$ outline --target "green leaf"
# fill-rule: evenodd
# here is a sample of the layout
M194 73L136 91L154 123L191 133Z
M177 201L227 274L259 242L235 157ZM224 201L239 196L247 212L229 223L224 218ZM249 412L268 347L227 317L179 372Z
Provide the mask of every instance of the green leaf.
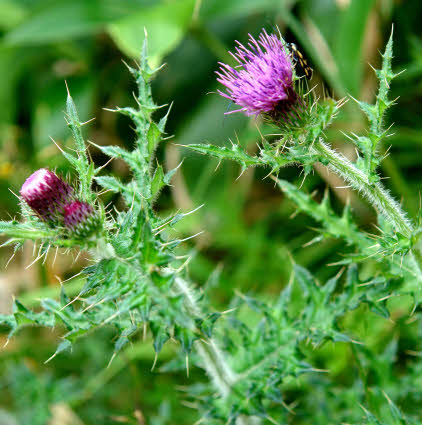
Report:
M21 326L27 324L32 324L36 322L36 314L29 310L22 304L16 299L13 304L13 314L16 322L18 326Z
M62 352L70 350L72 346L72 342L66 339L60 343L57 348L55 352L45 363L47 363L49 362L55 357Z
M8 30L12 28L23 21L25 17L26 13L25 8L16 1L8 0L0 0L0 8L1 12L0 17L0 30Z
M401 411L394 403L391 399L387 398L392 416L395 421L395 423L402 425L407 425L408 423L406 420L406 419Z
M294 264L294 268L295 278L296 280L299 284L302 289L305 296L308 296L309 293L313 291L313 286L314 288L316 284L313 277L309 271L303 267L297 264Z
M144 38L144 29L146 29L149 39L148 47L150 65L154 68L160 64L164 55L168 53L177 46L182 39L189 26L191 19L195 2L194 0L174 0L170 1L160 1L157 5L132 14L108 26L109 33L119 48L126 54L136 59L139 58L141 51L141 43Z
M174 334L176 339L179 341L182 347L183 351L187 354L191 353L193 343L198 338L192 330L184 328L180 326L175 326Z
M169 340L170 336L170 335L166 326L164 325L159 325L151 321L150 325L151 331L154 337L153 346L156 353L160 352L164 344Z
M132 159L132 154L126 150L120 147L116 146L106 146L94 145L98 148L105 154L112 158L120 158L128 162Z
M119 0L118 2L110 0L74 0L70 2L66 0L47 2L34 13L30 15L16 28L8 33L5 38L5 42L10 45L30 45L55 42L63 40L67 41L71 38L95 33L101 31L106 24L113 22L125 16L132 14L134 10L139 10L140 6L129 0Z
M232 145L232 149L225 147L220 147L212 145L200 144L191 144L183 146L187 148L202 154L206 154L214 157L219 159L230 160L238 162L242 165L243 169L251 166L264 165L258 157L247 154L239 145L235 144Z
M164 178L164 173L163 169L161 165L158 165L155 170L154 176L153 176L151 184L151 191L152 197L156 197L161 190L165 185Z
M129 341L129 337L133 335L140 330L138 326L129 326L131 327L127 328L121 333L114 346L114 353L118 353Z
M159 128L158 125L153 122L149 125L147 136L148 144L148 150L151 155L155 150L161 140L161 136L162 132Z
M19 239L27 239L34 240L46 238L52 238L56 236L57 232L52 229L49 229L41 225L40 228L32 227L30 223L20 223L12 221L7 222L0 222L0 234L7 236L13 237Z
M94 178L96 179L95 180L98 184L106 189L110 190L114 192L120 192L124 190L125 190L125 186L116 178L111 176L98 176Z
M12 137L13 131L12 125L19 101L16 96L17 85L26 69L28 67L32 57L26 51L24 55L23 49L13 49L0 45L0 73L2 77L0 80L0 104L8 106L0 109L0 142L1 144Z
M198 320L198 325L202 332L210 338L211 338L213 329L216 322L221 316L221 313L215 312L214 312L202 320Z
M278 12L282 13L286 7L285 4L276 0L261 0L258 2L255 0L233 0L229 1L223 0L214 0L211 2L204 2L200 10L200 17L207 19L226 19L230 17L238 19L242 17L251 16L261 13L272 14L276 15Z
M299 209L312 217L324 227L321 231L324 235L329 235L336 238L344 238L349 244L358 246L363 252L368 246L372 245L372 241L361 232L359 230L350 213L350 209L346 206L341 217L336 214L330 205L329 198L329 192L326 190L322 203L317 203L311 196L292 184L284 180L278 179L276 181L281 190L296 204Z
M67 160L71 166L76 170L79 165L79 159L74 155L64 151L63 150L62 154Z

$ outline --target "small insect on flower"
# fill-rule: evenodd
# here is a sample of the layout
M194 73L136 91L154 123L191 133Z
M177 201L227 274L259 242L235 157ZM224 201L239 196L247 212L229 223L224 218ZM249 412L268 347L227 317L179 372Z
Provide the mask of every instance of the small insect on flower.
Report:
M305 74L303 75L309 80L312 78L313 70L309 65L307 61L294 43L289 43L288 46L291 53L291 56L293 61L295 65L295 69L300 71L301 74Z
M71 201L73 192L72 187L48 169L42 168L33 173L24 183L20 191L21 196L28 206L44 221L54 222L60 219L63 212L63 208L65 204Z

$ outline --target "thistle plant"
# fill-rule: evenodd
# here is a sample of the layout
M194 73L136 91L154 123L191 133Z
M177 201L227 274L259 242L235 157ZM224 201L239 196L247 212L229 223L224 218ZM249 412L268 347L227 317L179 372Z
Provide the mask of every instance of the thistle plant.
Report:
M277 36L263 32L257 40L250 36L248 47L239 44L233 56L238 61L238 67L221 64L218 79L227 89L219 93L239 106L238 112L265 119L279 130L274 141L261 140L258 155L251 155L239 145L225 148L209 145L189 145L190 149L222 159L236 160L244 169L257 166L268 167L278 187L321 226L314 243L331 237L343 240L355 250L341 258L339 270L323 285L304 267L294 263L290 282L272 302L248 294L237 294L224 311L218 311L210 304L207 290L199 289L191 280L187 268L190 258L182 255L179 246L184 240L171 237L174 225L194 210L161 217L153 207L162 189L169 184L176 170L165 171L156 158L157 146L167 138L165 127L169 111L159 114L164 107L153 102L150 82L159 69L150 69L147 58L147 46L145 41L139 66L128 68L137 82L136 107L116 108L113 112L128 116L134 124L135 138L131 152L117 146L96 146L107 156L125 161L132 174L126 183L90 162L75 104L68 93L66 120L75 140L76 153L62 152L78 176L71 185L48 169L37 170L21 187L22 221L0 222L0 232L9 238L5 244L19 248L28 239L38 246L37 260L47 257L52 248L85 250L91 254L91 264L81 271L85 283L76 297L69 298L64 285L59 299L43 299L35 312L15 299L12 314L0 316L0 323L10 328L9 339L21 328L28 325L65 329L56 351L47 361L72 347L76 340L103 326L112 326L117 334L112 360L132 340L149 335L157 358L164 345L171 340L179 346L179 354L171 364L171 368L203 368L208 378L190 389L188 396L194 400L198 413L198 423L247 425L291 423L296 414L298 423L418 423L422 418L409 407L409 418L397 407L407 397L422 398L422 390L410 380L404 387L372 388L371 377L383 375L376 361L367 361L373 353L348 330L347 321L354 320L352 312L367 306L383 320L391 315L387 299L409 293L414 299L413 317L417 320L422 278L418 245L419 231L380 182L377 167L382 159L380 144L388 134L384 121L385 112L394 103L388 99L388 88L395 75L391 70L392 38L388 41L381 70L377 71L380 86L375 105L357 102L368 117L370 127L366 136L350 136L360 155L352 162L328 146L324 130L332 123L345 100L317 99L297 71L289 46ZM349 205L339 217L330 205L328 192L320 203L296 186L275 176L282 166L300 164L306 176L317 162L324 164L367 198L377 212L379 235L367 235L355 222ZM346 344L354 354L354 361L360 373L351 384L351 394L329 379L315 363L315 352L323 351L325 344ZM93 180L103 189L118 194L124 202L124 207L113 210L103 205L101 195L93 190ZM361 271L374 258L378 261L371 273ZM322 393L325 401L334 399L329 408L317 399ZM387 365L392 367L394 355L385 355ZM399 372L393 370L388 384L398 378ZM297 402L296 388L302 390ZM295 291L301 294L299 302L295 297ZM315 402L322 408L315 412Z
M387 234L379 237L379 244L398 255L419 256L416 244L418 232L398 203L391 196L381 183L376 169L383 157L380 147L381 141L388 136L390 128L384 126L385 113L395 102L388 99L388 91L391 81L399 74L394 74L391 67L392 53L392 34L384 52L382 69L376 71L379 82L379 89L374 106L355 100L367 117L370 125L367 136L350 135L349 139L356 147L358 158L352 162L334 150L326 143L324 131L333 122L346 99L336 101L331 98L321 99L315 96L313 88L303 81L305 77L296 74L292 52L288 53L288 45L274 35L269 37L264 30L257 42L250 35L249 49L240 44L234 56L242 68L221 64L218 81L227 87L227 92L218 92L238 105L242 108L231 112L243 112L247 115L255 114L274 125L278 130L276 142L270 143L264 139L259 147L259 155L251 156L238 145L233 145L231 150L208 145L188 145L190 149L222 159L229 159L239 162L243 170L252 166L269 167L274 175L284 166L295 164L301 165L305 176L312 172L314 164L320 162L341 177L348 185L362 194L373 206L382 220L389 222L380 228L388 227ZM387 243L388 236L393 239Z

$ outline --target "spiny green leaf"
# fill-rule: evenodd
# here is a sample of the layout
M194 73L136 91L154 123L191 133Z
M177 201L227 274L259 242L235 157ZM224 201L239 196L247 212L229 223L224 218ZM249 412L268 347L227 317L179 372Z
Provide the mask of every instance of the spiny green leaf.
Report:
M164 344L169 340L170 336L167 326L163 325L156 324L152 321L150 324L151 331L154 337L153 346L156 353L160 352Z
M121 333L114 346L114 353L118 353L129 341L129 337L133 335L140 330L138 326L131 326L127 328Z
M153 122L151 122L149 126L147 134L148 146L148 150L151 155L154 152L158 145L161 140L161 136L162 132L158 126L158 125Z
M125 187L117 178L109 176L96 176L95 179L99 185L105 188L114 192L121 192L126 189L125 188Z
M200 153L210 155L219 159L223 159L232 160L240 163L244 169L251 166L263 165L259 158L248 154L238 145L232 145L232 149L225 147L220 147L212 145L200 144L192 144L184 146L185 147Z
M10 328L15 328L16 324L16 321L13 315L5 315L1 314L0 317L0 325L2 325L6 326Z
M197 325L205 335L211 338L213 329L216 322L221 316L221 313L215 312L210 314L210 315L203 319L197 319Z
M152 179L151 186L151 192L153 197L156 197L157 195L166 184L164 180L165 178L163 168L161 165L158 165L155 170L155 172Z
M175 337L180 343L184 352L187 354L191 353L193 343L198 337L192 330L184 328L180 326L175 326L174 335Z
M289 198L293 200L300 210L308 214L323 226L323 231L335 238L344 238L350 244L358 246L363 253L373 242L358 229L350 214L350 208L346 206L342 216L337 216L330 205L329 198L329 192L326 191L322 202L318 203L310 196L292 184L284 180L276 179L277 184L280 188Z
M29 223L20 223L12 221L8 222L0 222L0 234L20 239L39 240L45 238L50 238L55 237L57 233L53 230L46 227L41 224L38 228L33 226Z
M60 343L57 348L55 352L45 363L47 363L50 361L59 354L65 351L70 350L72 346L72 342L66 339Z
M105 154L113 158L120 158L126 161L127 162L129 162L132 156L131 153L120 147L116 146L104 146L94 145L96 146Z
M313 287L315 286L315 282L313 277L308 270L297 264L294 264L294 268L295 278L301 287L303 291L305 296L311 292Z

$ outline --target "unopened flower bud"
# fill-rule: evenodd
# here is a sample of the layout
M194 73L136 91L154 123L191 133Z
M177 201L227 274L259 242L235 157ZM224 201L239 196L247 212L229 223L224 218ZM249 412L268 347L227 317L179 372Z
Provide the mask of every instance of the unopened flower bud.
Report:
M22 198L37 215L44 221L54 221L60 218L64 205L70 202L73 191L72 187L48 169L43 168L36 171L25 181L20 191Z
M95 212L93 206L85 202L76 200L64 206L64 226L78 237L85 237L90 235L98 230L100 226L100 221L98 216Z

